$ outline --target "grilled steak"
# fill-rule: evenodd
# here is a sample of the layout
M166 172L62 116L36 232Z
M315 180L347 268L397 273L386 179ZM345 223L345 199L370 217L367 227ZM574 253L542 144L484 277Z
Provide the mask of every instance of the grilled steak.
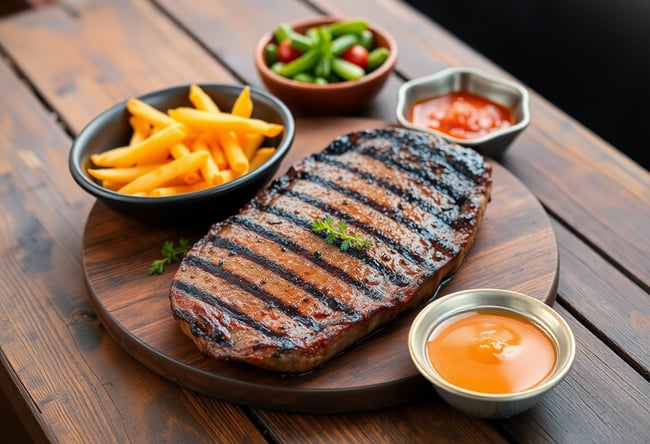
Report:
M335 139L324 150L297 163L234 216L213 225L185 256L172 282L170 292L171 307L183 330L205 355L222 360L244 361L262 368L291 373L311 370L406 310L411 309L430 297L443 280L459 268L473 241L488 202L491 188L491 168L479 154L423 133L397 128L357 131ZM372 245L342 251L340 241L326 242L325 234L312 231L313 221L328 218L346 223L348 231L371 241Z

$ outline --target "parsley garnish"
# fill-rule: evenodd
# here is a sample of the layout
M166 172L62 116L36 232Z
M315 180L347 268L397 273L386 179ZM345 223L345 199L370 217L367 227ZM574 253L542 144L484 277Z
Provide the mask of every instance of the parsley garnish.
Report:
M345 221L341 220L335 226L332 217L328 216L323 219L317 219L312 226L312 230L316 233L325 232L326 234L325 241L331 244L338 240L341 240L340 249L345 252L351 247L359 249L368 247L372 245L372 240L361 238L357 230L352 234L348 234Z
M181 258L188 252L191 247L190 243L186 239L180 238L178 247L175 247L173 241L165 241L162 246L161 251L163 258L159 259L153 261L148 270L148 275L162 274L165 266L173 263L180 262Z

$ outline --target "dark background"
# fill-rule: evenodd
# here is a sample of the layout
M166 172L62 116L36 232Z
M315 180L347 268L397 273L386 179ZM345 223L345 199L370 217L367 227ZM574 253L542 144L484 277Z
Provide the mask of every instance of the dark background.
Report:
M410 4L428 16L598 135L647 169L650 169L649 141L650 123L650 0L405 0Z

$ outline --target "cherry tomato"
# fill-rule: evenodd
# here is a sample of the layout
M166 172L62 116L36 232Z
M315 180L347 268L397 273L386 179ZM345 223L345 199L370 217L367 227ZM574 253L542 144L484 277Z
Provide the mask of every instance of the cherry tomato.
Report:
M342 58L349 62L361 67L361 68L366 69L368 62L368 50L360 44L355 44L352 46L342 54Z
M291 46L291 41L287 38L280 43L277 50L277 56L278 60L284 63L287 63L299 57L303 53L295 48Z

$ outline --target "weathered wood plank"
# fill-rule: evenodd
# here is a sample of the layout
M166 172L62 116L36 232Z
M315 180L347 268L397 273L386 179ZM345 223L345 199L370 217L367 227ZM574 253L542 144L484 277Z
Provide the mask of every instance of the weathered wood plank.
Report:
M431 394L432 400L409 404L390 409L343 415L297 415L265 410L255 410L261 419L273 432L273 436L278 442L295 443L366 443L370 444L379 443L457 443L461 442L486 443L503 443L508 442L492 428L487 421L476 419L449 409L432 389Z
M0 88L3 92L3 103L11 104L12 113L0 113L0 153L0 266L4 276L0 285L0 339L4 368L25 391L24 396L35 420L28 426L45 428L33 432L34 438L65 442L146 442L156 435L174 442L191 438L192 442L233 441L264 442L264 438L237 407L186 391L151 372L133 359L109 337L90 307L80 261L82 233L86 215L93 201L78 188L67 171L67 154L71 141L55 120L5 63L0 63ZM45 29L52 18L58 19L57 8L20 16L20 22L29 21L32 27L41 20ZM3 37L12 35L16 23L2 22ZM101 25L115 29L121 23L105 22ZM125 17L118 14L102 16Z
M624 275L558 223L554 223L554 227L560 251L560 283L558 291L560 303L565 309L577 314L589 328L596 331L598 336L627 360L641 375L650 380L650 308L648 293L632 282Z
M168 384L136 363L108 337L88 306L78 258L83 221L92 201L77 189L66 171L66 155L70 139L5 65L0 66L0 83L5 103L15 103L11 115L0 114L0 150L11 155L0 157L0 265L12 279L0 283L0 339L4 361L32 398L31 408L47 421L49 437L61 440L147 441L154 429L170 440L194 438L233 440L251 435L250 441L264 440L235 406L219 403ZM524 415L501 423L504 430L514 441L647 441L648 394L647 375L647 322L648 258L649 182L647 173L534 95L533 123L501 161L524 182L556 217L563 250L560 290L561 303L608 341L605 345L562 308L578 335L579 356L572 374L542 404ZM300 2L254 2L160 1L162 10L176 13L190 35L176 27L174 21L148 2L71 1L0 22L0 42L40 95L76 134L97 112L129 96L180 83L215 81L259 83L250 55L241 48L252 47L259 36L278 21L320 12ZM428 426L448 440L502 439L488 424L451 415L438 401L407 406L399 410L353 416L309 417L257 411L278 440L323 442L339 439L430 438ZM366 15L396 35L400 49L398 71L410 78L451 66L471 64L502 75L499 69L399 2L310 1L334 15ZM398 76L394 77L374 104L369 117L392 120ZM631 368L606 345L618 347L639 366ZM127 35L115 35L120 23L127 25ZM228 63L234 72L222 68L213 56ZM614 267L628 270L635 283ZM194 42L192 36L204 39L204 47ZM251 9L269 8L262 13L250 14Z
M42 96L74 133L78 133L91 119L107 108L130 97L167 87L192 83L236 83L233 76L166 16L148 2L122 0L111 2L96 0L62 1L52 6L13 17L0 23L0 39L11 57Z

